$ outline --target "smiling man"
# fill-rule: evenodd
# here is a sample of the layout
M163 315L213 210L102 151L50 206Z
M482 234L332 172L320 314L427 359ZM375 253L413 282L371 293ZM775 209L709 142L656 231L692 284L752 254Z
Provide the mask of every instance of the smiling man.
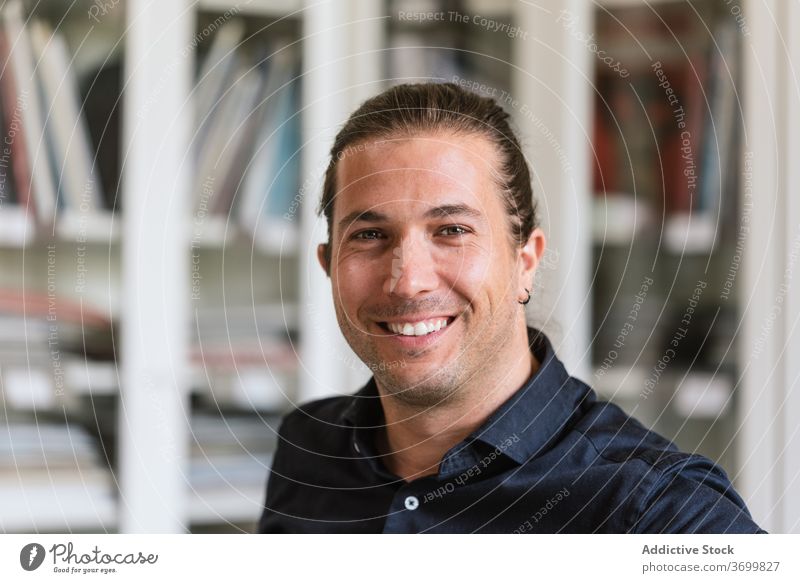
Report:
M545 237L537 222L528 166L505 113L497 103L449 84L399 85L363 103L335 138L320 208L328 222L328 242L318 248L319 262L330 278L338 323L347 342L375 375L354 395L324 399L303 405L283 419L259 532L518 532L759 532L723 471L704 457L680 452L671 442L648 430L613 405L598 400L590 388L567 373L544 334L526 324L525 313L537 266L545 250Z

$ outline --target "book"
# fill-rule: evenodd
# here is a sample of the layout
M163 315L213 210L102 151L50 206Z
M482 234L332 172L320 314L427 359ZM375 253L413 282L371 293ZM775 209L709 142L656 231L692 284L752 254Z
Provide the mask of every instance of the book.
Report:
M703 212L710 212L714 217L719 216L722 199L735 195L731 190L732 181L731 176L734 172L736 152L734 138L734 132L738 117L737 78L738 61L736 36L738 32L735 21L725 19L714 28L716 43L715 50L711 51L709 68L710 72L709 110L705 120L705 139L701 162L702 169L697 209Z
M43 422L36 417L5 422L0 433L0 527L3 531L96 528L113 522L116 505L116 490L111 472L105 461L99 454L99 445L95 437L80 425Z
M204 143L212 119L210 115L226 89L238 63L237 47L241 44L244 31L244 22L240 19L234 18L227 21L214 35L208 52L199 67L193 99L197 129L194 140L198 144Z
M188 477L190 513L194 521L251 520L257 517L263 505L263 496L274 452L277 445L277 434L280 418L276 416L232 416L197 412L191 417L192 445Z
M196 197L195 212L196 220L200 221L208 214L224 214L223 207L215 201L222 195L222 191L235 156L239 148L239 142L247 136L245 121L254 108L263 80L259 70L251 68L241 61L230 86L210 111L209 130L203 143L197 143L198 152L196 157L197 163L193 191Z
M3 134L2 155L4 175L4 190L11 193L4 202L2 211L7 212L11 202L17 203L24 212L32 216L35 210L30 199L31 187L30 181L31 177L27 154L26 137L22 129L22 115L25 104L20 98L12 68L10 43L4 27L0 27L0 58L6 65L6 73L0 77L0 100L3 112Z
M20 0L9 0L0 11L0 18L9 48L10 60L8 66L21 104L21 127L25 136L24 140L26 163L20 163L20 170L26 172L23 182L30 181L30 194L26 196L33 200L37 220L42 224L52 224L55 218L55 211L57 204L57 191L52 174L51 145L45 132L44 121L41 114L43 110L29 31ZM23 192L21 200L26 198Z
M122 112L124 105L122 95L122 88L125 82L122 63L120 58L111 55L96 69L92 69L79 80L80 93L83 97L83 106L82 115L86 120L96 167L102 170L99 174L103 199L102 208L116 212L123 209L123 202L120 193L121 165L123 156L122 141Z
M95 166L86 122L81 113L78 89L66 43L62 35L40 20L32 19L30 23L30 35L47 113L43 131L52 138L57 169L59 198L63 206L63 211L81 215L90 215L97 212L103 201L102 186Z
M273 53L268 81L265 90L258 132L243 182L240 196L234 209L245 232L260 248L275 251L294 248L296 242L297 216L289 218L293 199L298 194L300 187L301 130L297 105L299 98L299 90L296 78L297 64L296 57L289 49Z

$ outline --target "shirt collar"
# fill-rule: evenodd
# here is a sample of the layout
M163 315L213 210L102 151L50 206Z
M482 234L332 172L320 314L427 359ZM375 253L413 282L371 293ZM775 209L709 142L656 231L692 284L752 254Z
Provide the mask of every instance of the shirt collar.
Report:
M528 327L528 343L540 366L523 386L496 410L481 427L471 434L470 438L480 440L520 464L545 452L559 437L575 413L582 399L591 393L590 389L569 376L563 364L557 356L549 340L540 330Z
M458 472L475 463L477 453L471 447L475 441L479 441L520 464L545 452L559 436L568 424L582 400L591 394L591 390L582 383L576 381L569 376L562 362L558 359L548 338L539 329L527 328L529 345L539 364L537 371L473 433L446 453L440 466L440 475ZM354 447L363 454L375 455L373 444L374 430L384 425L384 417L374 375L351 399L342 414L342 421L354 428Z

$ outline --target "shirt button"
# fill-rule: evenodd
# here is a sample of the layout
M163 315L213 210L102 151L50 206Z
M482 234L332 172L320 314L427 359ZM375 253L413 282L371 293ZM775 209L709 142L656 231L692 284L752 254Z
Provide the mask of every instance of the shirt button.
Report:
M405 498L405 505L406 509L412 511L418 508L419 504L418 498L414 496L409 496Z

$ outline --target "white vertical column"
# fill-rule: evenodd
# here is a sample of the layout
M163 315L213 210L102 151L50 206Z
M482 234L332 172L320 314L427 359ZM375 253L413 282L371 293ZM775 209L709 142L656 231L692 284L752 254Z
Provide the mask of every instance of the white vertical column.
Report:
M782 532L800 533L800 422L800 351L800 257L797 257L800 232L800 165L796 162L800 156L800 5L796 1L782 4L784 12L780 18L784 28L782 36L787 45L783 65L783 101L786 113L786 123L782 124L785 140L782 162L785 169L785 182L782 190L785 203L785 230L789 238L785 242L785 251L790 262L794 253L793 279L789 283L785 305L786 347L783 352L784 388L786 395L786 405L784 409L784 428L786 432L783 474L782 478L783 512Z
M388 18L384 3L371 0L346 0L348 11L348 24L344 34L349 40L349 53L344 57L349 79L345 116L346 117L366 100L385 89L383 65L385 53ZM348 348L347 352L352 356L343 370L345 386L352 391L364 384L370 377L372 373L367 367L360 364L360 359Z
M750 0L744 7L751 35L743 39L743 64L745 73L744 100L744 155L752 158L752 181L754 192L749 236L746 241L741 264L741 296L742 340L739 344L739 358L742 374L738 405L740 425L738 448L739 475L736 484L745 499L756 521L766 530L774 530L780 525L777 511L778 469L776 463L781 432L777 408L781 392L781 375L776 365L780 352L780 318L770 324L781 277L785 233L780 206L778 128L777 44L775 40L775 21L777 0Z
M187 527L185 474L188 443L188 401L187 380L189 308L189 222L188 185L185 155L190 134L191 116L185 104L191 85L192 57L181 53L189 45L194 23L189 1L128 0L125 54L122 261L122 291L121 388L119 422L120 531L127 533L179 533Z
M350 75L349 102L349 110L353 110L365 100L380 92L385 87L383 67L387 38L388 15L383 2L377 2L373 0L347 0L349 11L349 20L348 35L351 58L347 58L347 65Z
M742 289L746 290L742 303L743 337L739 350L743 373L739 405L741 439L739 444L740 488L760 524L773 532L800 532L800 430L797 423L800 407L800 304L797 281L800 270L800 171L796 161L800 147L800 82L797 77L800 72L800 5L774 0L750 0L744 7L749 34L744 38L745 82L745 148L752 161L751 187L754 193L749 237L742 262Z
M346 43L342 37L342 22L347 18L347 6L335 1L304 0L303 33L302 125L303 129L302 171L303 181L299 259L300 279L298 306L300 325L300 346L299 402L351 391L357 387L347 386L346 363L352 362L352 354L339 329L333 306L330 282L316 260L317 245L327 240L327 229L324 218L318 218L316 213L321 193L323 176L335 134L347 116L347 96L348 76L344 55Z
M567 0L562 3L516 3L515 23L526 35L513 40L512 58L514 69L511 97L518 102L512 107L524 143L532 146L526 153L534 175L534 197L539 201L539 212L548 241L547 263L536 275L541 279L530 305L533 322L544 327L571 374L588 380L591 363L589 340L591 323L590 268L591 246L591 204L589 156L591 144L591 55L566 26L562 12L575 22L575 29L588 36L593 30L593 4L585 0Z

